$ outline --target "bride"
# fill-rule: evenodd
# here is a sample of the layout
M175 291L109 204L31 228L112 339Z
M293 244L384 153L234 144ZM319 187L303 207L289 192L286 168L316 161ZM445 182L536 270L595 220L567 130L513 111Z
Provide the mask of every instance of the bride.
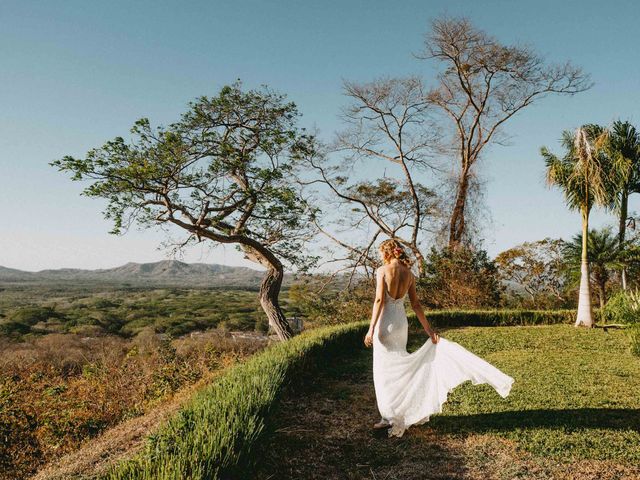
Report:
M504 398L510 393L514 379L458 344L439 336L426 319L417 295L415 278L410 270L411 261L400 244L392 238L382 242L379 248L384 265L377 269L377 286L370 327L364 340L366 347L373 346L373 376L377 405L382 418L373 428L389 428L387 435L401 437L408 426L426 423L432 414L440 413L450 391L468 379L475 385L485 383L490 385ZM404 300L407 293L412 307L429 338L416 352L407 353L408 324L404 306Z

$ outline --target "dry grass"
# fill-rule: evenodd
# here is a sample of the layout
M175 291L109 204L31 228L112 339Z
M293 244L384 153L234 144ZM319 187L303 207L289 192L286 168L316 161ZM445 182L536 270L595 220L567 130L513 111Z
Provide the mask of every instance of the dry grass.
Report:
M108 430L96 438L88 441L80 448L45 466L31 480L48 480L89 479L98 478L107 468L123 458L127 458L139 451L144 445L147 436L158 428L160 424L172 416L191 395L209 381L216 374L211 374L190 387L183 389L166 402L144 415L127 420Z
M27 477L43 466L75 451L90 440L124 421L119 429L103 437L102 443L91 444L82 455L95 450L95 454L79 462L89 466L94 456L100 462L104 452L123 450L134 444L179 404L179 399L173 400L176 394L264 347L267 341L233 338L230 334L216 330L171 341L157 336L148 328L131 340L110 336L88 338L70 334L53 334L20 343L3 342L0 360L0 431L3 441L0 445L0 479L13 480ZM64 461L70 465L76 462L72 457Z

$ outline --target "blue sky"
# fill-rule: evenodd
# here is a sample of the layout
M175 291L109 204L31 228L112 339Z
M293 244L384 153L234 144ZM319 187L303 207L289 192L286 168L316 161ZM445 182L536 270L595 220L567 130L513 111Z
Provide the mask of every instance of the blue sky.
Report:
M560 132L587 122L607 124L618 117L640 123L638 96L640 89L640 63L638 59L640 4L630 1L603 2L589 1L351 1L134 1L0 1L0 212L4 221L0 240L0 265L28 270L65 267L108 268L131 261L142 262L166 259L166 253L156 248L166 236L161 230L131 231L122 237L108 234L111 224L102 217L103 202L78 195L83 187L47 164L52 160L68 154L79 156L119 134L126 137L133 122L144 115L160 125L174 121L196 95L214 95L220 87L240 77L248 88L265 83L286 94L300 107L305 127L317 127L327 139L341 126L337 115L345 100L341 91L342 80L368 81L380 76L424 75L428 82L431 66L411 56L419 50L430 20L439 14L466 15L477 25L507 43L528 43L552 62L570 59L591 74L595 87L574 97L550 97L524 111L506 126L512 145L492 147L485 155L486 202L493 220L486 226L486 246L493 255L520 242L549 236L566 238L579 230L580 217L564 207L560 193L545 188L539 148L543 144L557 151ZM231 247L213 249L208 245L187 251L184 260L249 266ZM614 217L596 212L592 224L613 223ZM632 199L631 210L638 210L638 199Z

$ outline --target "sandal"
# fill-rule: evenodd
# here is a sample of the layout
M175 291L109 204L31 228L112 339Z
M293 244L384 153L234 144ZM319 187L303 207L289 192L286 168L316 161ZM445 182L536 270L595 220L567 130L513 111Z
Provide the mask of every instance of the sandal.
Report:
M387 420L383 419L381 419L378 423L374 424L373 428L376 429L381 429L390 427L391 425Z

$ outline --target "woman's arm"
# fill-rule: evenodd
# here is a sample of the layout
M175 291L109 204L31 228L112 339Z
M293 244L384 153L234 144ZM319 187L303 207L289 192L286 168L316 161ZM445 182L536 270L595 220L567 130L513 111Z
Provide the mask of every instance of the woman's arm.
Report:
M373 341L373 333L384 303L384 274L383 267L380 267L376 272L377 281L376 282L376 291L371 320L369 329L364 342L367 347L372 345Z
M411 305L419 320L427 334L431 337L431 339L434 344L438 342L439 338L438 333L434 331L430 324L426 318L422 307L416 292L415 277L412 275L410 287L408 292Z

